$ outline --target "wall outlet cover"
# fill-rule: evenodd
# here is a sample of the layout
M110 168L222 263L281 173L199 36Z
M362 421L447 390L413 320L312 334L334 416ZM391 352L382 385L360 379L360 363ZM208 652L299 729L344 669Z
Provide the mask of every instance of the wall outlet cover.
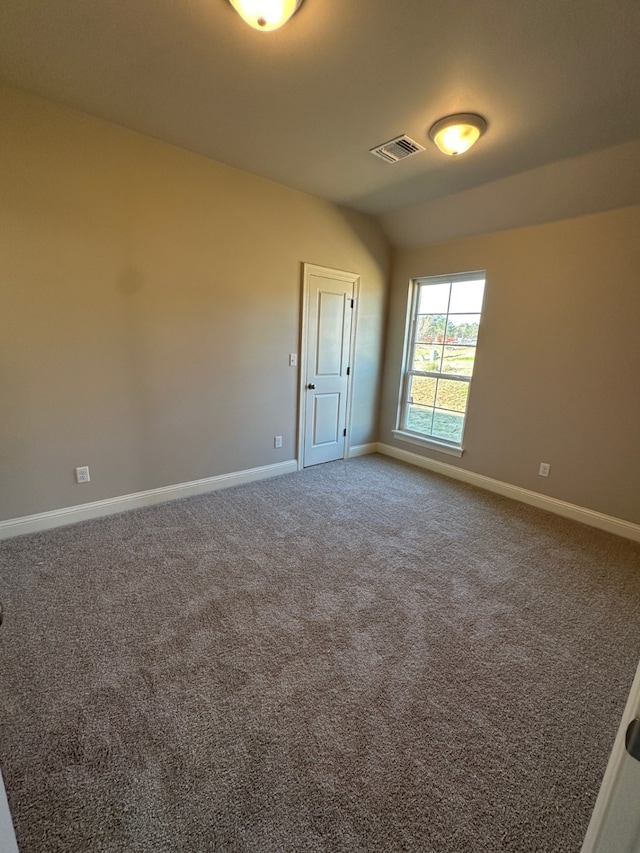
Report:
M89 466L82 466L80 467L76 467L75 471L76 477L76 482L80 484L90 482Z

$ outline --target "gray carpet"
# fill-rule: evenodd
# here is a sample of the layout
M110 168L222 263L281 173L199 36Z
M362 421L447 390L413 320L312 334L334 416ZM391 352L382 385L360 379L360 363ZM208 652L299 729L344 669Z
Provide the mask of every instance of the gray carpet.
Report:
M369 457L312 468L301 473L5 542L0 548L0 593L7 611L0 632L0 759L22 853L229 851L418 851L428 853L579 851L640 653L640 546L381 457Z

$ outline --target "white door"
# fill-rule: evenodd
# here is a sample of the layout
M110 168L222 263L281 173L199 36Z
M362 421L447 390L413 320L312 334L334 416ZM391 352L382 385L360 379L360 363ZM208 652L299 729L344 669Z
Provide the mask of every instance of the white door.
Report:
M640 670L639 666L623 716L582 849L582 853L640 853Z
M351 372L352 340L355 323L353 322L358 277L352 274L305 264L304 273L300 419L301 423L301 455L303 467L344 458L347 444Z

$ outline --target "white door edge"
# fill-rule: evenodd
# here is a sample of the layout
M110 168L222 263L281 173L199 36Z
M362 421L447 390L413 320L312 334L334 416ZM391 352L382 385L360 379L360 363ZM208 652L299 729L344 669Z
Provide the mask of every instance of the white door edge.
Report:
M304 433L307 395L304 393L306 389L308 326L308 305L309 277L314 274L320 275L351 283L353 290L354 304L350 334L350 373L347 380L346 422L347 435L345 440L344 459L349 458L351 445L352 389L353 383L357 324L360 284L360 276L355 273L303 262L302 279L300 343L298 405L297 466L301 471L304 466Z
M5 790L1 771L0 773L0 850L4 853L19 853Z
M599 840L605 825L618 779L620 775L623 761L626 755L625 740L626 730L630 723L638 714L640 710L640 665L639 663L608 763L580 853L606 853L599 848Z

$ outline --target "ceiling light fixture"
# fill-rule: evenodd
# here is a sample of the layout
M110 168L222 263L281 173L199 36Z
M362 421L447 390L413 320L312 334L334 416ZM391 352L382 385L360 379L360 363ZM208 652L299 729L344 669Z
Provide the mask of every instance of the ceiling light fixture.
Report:
M284 25L292 16L302 4L303 0L228 0L240 16L252 27L261 31L273 31Z
M479 138L486 130L487 124L484 118L475 114L456 114L441 119L434 123L429 132L430 138L443 153L451 156L455 156L466 152Z

